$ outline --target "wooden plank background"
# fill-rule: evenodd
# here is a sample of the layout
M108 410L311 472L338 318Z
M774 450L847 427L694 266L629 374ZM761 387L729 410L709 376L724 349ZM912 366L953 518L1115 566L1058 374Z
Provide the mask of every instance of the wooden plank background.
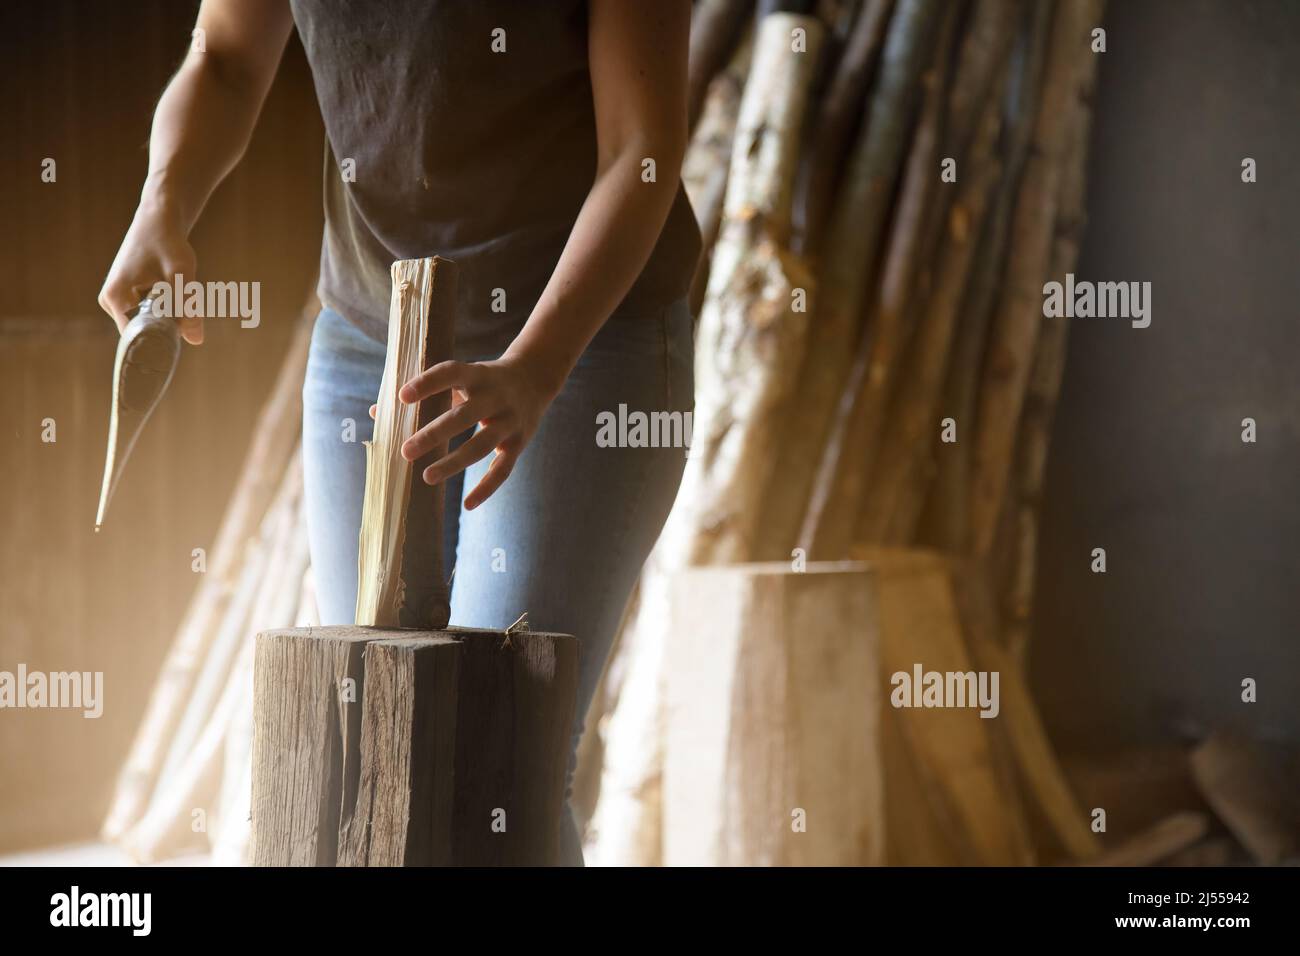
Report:
M99 720L57 710L0 710L0 852L93 836L173 632L197 582L191 550L210 546L258 412L314 278L319 247L322 133L306 63L293 40L244 164L215 196L194 235L201 279L261 282L261 326L244 330L235 319L209 321L205 346L185 349L173 388L138 444L100 535L92 531L106 439L115 330L94 303L99 286L131 217L147 164L146 146L153 103L187 47L197 3L158 0L101 5L58 0L43 5L5 4L0 16L0 127L18 132L0 153L0 198L6 220L0 243L0 670L103 671L105 708ZM42 159L58 163L55 183L41 182ZM41 442L42 420L54 419L57 441Z

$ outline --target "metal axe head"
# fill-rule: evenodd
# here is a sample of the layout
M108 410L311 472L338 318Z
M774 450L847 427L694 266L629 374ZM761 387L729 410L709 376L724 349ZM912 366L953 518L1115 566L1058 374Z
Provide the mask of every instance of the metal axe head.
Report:
M103 479L95 523L96 532L102 526L107 508L119 481L126 462L144 425L160 401L174 374L180 356L180 336L178 324L172 317L155 314L152 299L146 298L141 303L123 330L117 346L114 370L110 424Z

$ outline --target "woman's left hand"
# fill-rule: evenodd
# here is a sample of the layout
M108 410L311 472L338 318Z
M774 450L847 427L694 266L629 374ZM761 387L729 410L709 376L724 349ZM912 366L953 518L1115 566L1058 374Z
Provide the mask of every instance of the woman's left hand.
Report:
M399 401L409 404L450 389L453 407L417 432L400 447L404 459L414 462L475 424L481 425L469 439L424 469L423 478L430 486L446 480L495 451L495 455L484 476L463 501L466 508L472 510L493 494L509 476L519 458L536 431L543 414L563 384L523 358L504 355L497 360L473 363L446 361L431 367L407 382L398 392Z

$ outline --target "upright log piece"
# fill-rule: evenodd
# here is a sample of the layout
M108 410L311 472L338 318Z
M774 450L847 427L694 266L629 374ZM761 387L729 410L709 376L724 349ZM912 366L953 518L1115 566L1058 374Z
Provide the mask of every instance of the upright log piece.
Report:
M577 683L578 647L572 636L534 632L504 632L453 628L438 632L340 626L274 630L258 634L255 665L252 824L253 864L276 866L552 865L560 862L560 827Z
M665 778L664 862L669 865L859 865L884 863L884 820L880 737L884 681L880 672L873 575L865 564L843 563L811 564L800 574L783 562L690 569L675 579L667 684L668 708Z
M441 392L411 406L398 400L399 389L416 374L452 357L458 270L454 261L436 257L395 261L391 268L392 286L386 360L377 403L373 440L367 444L367 474L359 547L358 592L355 621L361 625L431 630L445 627L449 619L449 588L442 564L442 524L444 485L428 486L422 476L424 469L446 453L445 444L412 463L403 458L400 446L418 430L450 408L450 391Z

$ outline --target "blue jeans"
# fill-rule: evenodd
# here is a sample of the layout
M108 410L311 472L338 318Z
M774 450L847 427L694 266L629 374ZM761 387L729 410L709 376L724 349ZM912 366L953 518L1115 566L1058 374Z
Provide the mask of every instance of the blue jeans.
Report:
M692 319L684 299L655 317L611 320L597 333L548 411L506 483L473 512L460 508L465 492L483 476L490 456L447 483L445 523L445 567L452 568L451 624L503 630L526 612L532 629L575 634L581 646L577 707L566 784L566 800L584 720L609 653L627 599L674 500L686 460L683 447L626 447L597 441L598 414L626 411L689 413L694 405ZM356 603L358 543L366 470L363 442L371 438L373 424L367 411L378 395L386 349L332 310L322 310L314 328L304 388L303 456L310 551L322 624L352 623ZM566 810L562 831L563 862L582 864L581 842L571 812ZM485 361L497 355L456 355L463 361Z

